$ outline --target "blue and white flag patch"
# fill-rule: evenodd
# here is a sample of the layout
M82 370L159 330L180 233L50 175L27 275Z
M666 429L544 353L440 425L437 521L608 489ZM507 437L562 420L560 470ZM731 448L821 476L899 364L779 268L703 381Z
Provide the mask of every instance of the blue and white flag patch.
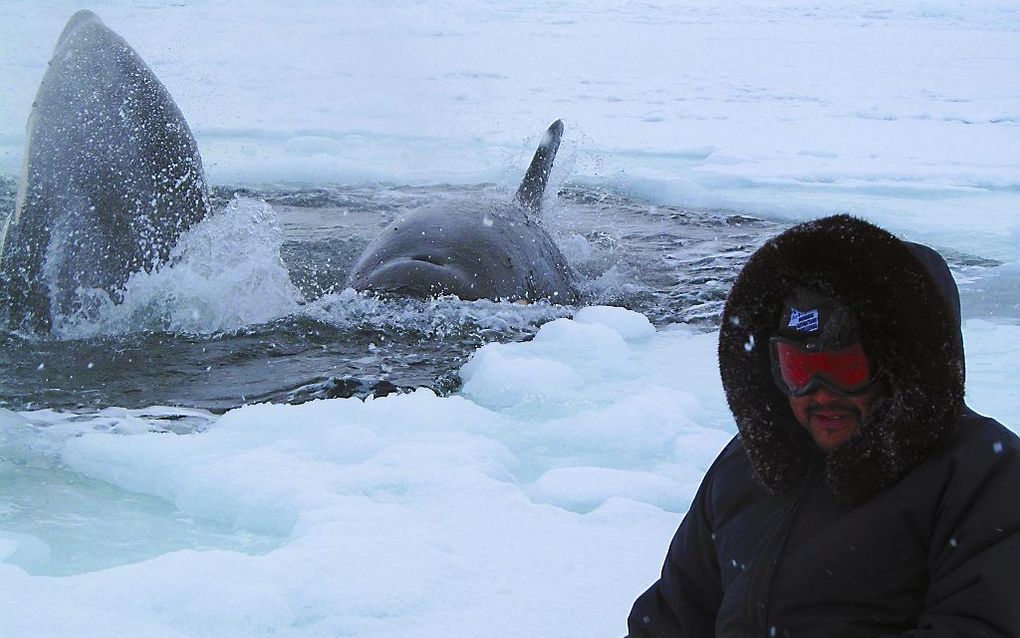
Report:
M803 311L791 307L791 312L788 327L794 328L797 332L816 332L819 328L819 310L815 309Z

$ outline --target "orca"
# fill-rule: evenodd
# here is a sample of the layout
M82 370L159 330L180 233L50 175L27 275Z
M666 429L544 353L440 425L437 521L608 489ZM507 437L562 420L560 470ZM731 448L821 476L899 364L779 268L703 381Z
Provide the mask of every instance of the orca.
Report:
M28 121L26 147L15 207L0 226L0 297L8 329L47 332L62 318L89 311L98 291L119 302L124 284L133 272L151 271L166 262L178 238L210 212L208 190L197 146L187 123L165 87L136 52L92 12L83 10L73 14L59 39L40 86Z
M417 211L397 219L368 245L351 270L346 284L355 290L409 297L432 297L453 295L463 300L485 299L528 302L546 300L561 304L575 304L581 300L572 269L539 220L544 193L563 132L563 122L558 120L549 126L512 201L489 207L470 205Z

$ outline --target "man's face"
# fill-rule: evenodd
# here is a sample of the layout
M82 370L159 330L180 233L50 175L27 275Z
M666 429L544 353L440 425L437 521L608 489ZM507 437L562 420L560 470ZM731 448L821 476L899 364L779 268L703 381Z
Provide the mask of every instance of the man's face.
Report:
M827 453L846 441L859 431L862 422L868 415L878 392L873 388L859 394L846 396L835 393L821 385L814 392L798 397L788 396L790 406L795 418L810 434L815 443Z

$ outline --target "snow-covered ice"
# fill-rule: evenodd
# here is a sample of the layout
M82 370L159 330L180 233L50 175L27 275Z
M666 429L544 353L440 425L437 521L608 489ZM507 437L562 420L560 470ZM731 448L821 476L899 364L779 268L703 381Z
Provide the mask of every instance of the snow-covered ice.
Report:
M167 86L194 130L210 179L217 183L300 182L515 183L543 127L562 116L568 131L557 169L574 181L608 184L657 202L732 209L796 220L837 211L856 212L906 236L944 249L1007 262L984 270L963 286L969 399L974 408L1020 429L1020 324L1020 8L1008 1L810 2L543 3L454 0L414 3L328 2L235 4L204 0L168 4L112 0L92 8L139 51ZM716 371L716 336L678 325L655 331L642 316L621 309L595 308L546 324L531 343L488 344L463 368L463 391L445 399L426 391L380 399L247 406L222 415L187 413L194 434L167 433L164 409L132 411L111 407L95 415L0 412L0 507L17 528L0 530L0 636L620 636L631 600L655 579L669 540L709 463L734 432ZM20 170L25 121L56 38L77 4L10 0L0 30L0 174L14 178ZM174 285L152 279L138 287Z
M68 491L79 481L103 482L110 514L144 496L173 505L160 509L147 504L149 521L119 531L153 534L151 555L123 554L120 539L90 538L91 547L50 546L82 539L83 533L44 537L59 525L38 523L39 534L0 532L0 598L11 613L0 614L0 633L6 636L120 635L173 636L450 636L617 636L632 599L654 579L669 539L710 462L735 431L713 366L716 336L679 326L654 332L642 327L643 316L618 309L592 308L582 318L553 320L529 343L484 345L466 368L464 395L441 398L427 391L375 400L338 399L298 405L251 405L208 420L204 432L188 435L166 434L157 416L114 411L73 421L48 412L0 414L0 465L65 466ZM1020 420L1014 387L1020 371L1015 345L1004 354L1002 344L1020 344L1020 326L971 321L966 328L972 406L1015 426ZM89 554L93 571L57 578L45 576L61 567L46 560L48 555ZM51 495L53 487L19 484L19 489ZM499 376L514 380L506 387L488 381ZM161 520L172 532L156 532Z
M793 218L835 211L860 212L896 230L928 239L951 232L959 245L980 249L986 256L1016 260L1020 205L1020 7L1008 0L876 2L731 1L621 3L597 1L483 3L470 0L388 3L366 1L236 5L208 0L163 4L116 0L94 7L111 27L130 41L168 87L195 133L210 178L215 182L445 182L516 181L532 151L534 137L558 117L568 126L561 162L575 180L607 181L662 202L773 212ZM0 171L14 175L20 167L25 121L57 36L76 3L9 0L1 27ZM965 237L955 232L961 214L968 220Z

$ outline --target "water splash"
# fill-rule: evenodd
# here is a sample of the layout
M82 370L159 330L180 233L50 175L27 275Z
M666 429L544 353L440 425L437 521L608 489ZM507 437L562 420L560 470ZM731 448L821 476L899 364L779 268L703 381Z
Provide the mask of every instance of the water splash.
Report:
M78 339L145 331L203 334L234 331L248 325L268 322L296 311L301 298L280 256L283 234L272 207L263 201L236 197L220 212L205 219L182 237L165 265L152 272L137 272L130 277L121 292L122 301L118 304L104 291L99 289L79 290L82 310L68 317L60 317L52 333L60 339Z
M533 332L541 324L559 317L569 317L575 313L577 307L554 305L544 301L530 304L502 302L487 300L464 301L452 296L428 299L390 298L361 293L349 288L340 293L326 295L306 306L302 312L309 318L329 325L341 331L357 330L390 331L419 334L423 338L444 338L461 336L466 333L489 333L504 336L508 333L527 331Z

